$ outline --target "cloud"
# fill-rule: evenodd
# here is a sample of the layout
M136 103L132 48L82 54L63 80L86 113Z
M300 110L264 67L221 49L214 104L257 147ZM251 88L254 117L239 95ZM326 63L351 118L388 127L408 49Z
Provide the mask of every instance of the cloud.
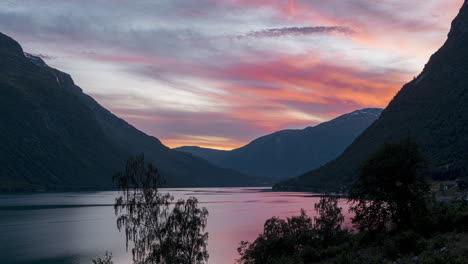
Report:
M52 60L56 58L56 57L50 55L38 53L28 53L33 56L38 57L44 60Z
M116 113L150 134L156 135L164 142L172 146L201 143L205 146L230 147L237 147L258 136L287 128L300 128L312 126L340 115L364 107L384 107L412 72L389 68L385 68L377 70L346 65L335 65L331 62L322 60L314 53L295 55L279 55L272 53L265 55L266 59L248 63L236 61L230 64L222 66L217 65L207 66L186 65L174 78L179 80L179 84L167 80L167 84L175 89L195 93L205 100L212 102L221 102L222 106L208 108L205 101L200 109L183 102L173 102L172 105L181 105L176 109L168 109L147 101L149 97L142 93L140 98L125 98L119 99L105 94L98 96L99 101L114 109L119 109ZM184 78L196 78L215 83L216 90L205 90L195 83L186 86L180 82ZM150 67L142 67L146 70L139 73L147 78L152 78L156 81L162 80L157 69L153 72ZM226 138L221 146L219 140L210 144L206 141L216 138ZM141 107L130 107L127 102L131 102ZM178 101L183 101L184 97L178 97Z
M337 26L326 27L326 26L310 26L306 27L289 27L266 29L258 31L253 31L239 37L252 37L256 38L271 37L294 36L300 36L320 34L341 33L346 35L350 35L355 33L355 31L347 27Z
M422 5L416 1L338 0L329 1L317 0L300 1L290 0L181 0L135 1L86 0L74 1L49 0L0 0L0 30L19 41L26 52L47 55L42 57L52 66L71 74L78 85L109 109L144 131L159 138L170 146L199 144L214 147L238 147L259 136L282 129L307 127L362 107L384 107L403 83L421 70L428 57L445 39L451 20L455 15L463 0L428 0Z

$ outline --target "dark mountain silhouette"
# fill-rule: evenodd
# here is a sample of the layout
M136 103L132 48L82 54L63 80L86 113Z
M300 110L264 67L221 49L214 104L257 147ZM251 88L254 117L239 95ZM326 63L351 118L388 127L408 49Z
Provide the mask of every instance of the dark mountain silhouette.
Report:
M155 164L166 177L170 186L236 186L253 184L251 179L237 172L219 168L206 161L189 154L174 151L165 146L156 138L147 135L117 117L101 106L92 98L82 92L69 75L47 66L41 58L24 53L20 45L9 37L0 33L0 113L0 188L4 190L26 190L42 188L49 189L80 188L107 188L111 186L111 174L122 167L129 156L144 152L147 160Z
M326 189L335 190L347 185L352 181L357 172L358 166L378 147L385 142L400 140L405 137L410 137L419 142L428 161L428 172L443 171L448 174L452 173L457 174L463 173L466 169L468 160L468 4L466 1L452 24L452 28L444 45L432 56L419 76L404 86L394 98L383 112L380 118L352 143L340 157L322 167L290 180L276 185L275 189L298 189L321 190Z
M335 158L363 131L378 118L382 110L377 108L369 108L346 114L327 122L301 130L283 130L257 139L245 146L231 151L225 151L193 147L187 147L175 148L180 151L188 152L205 159L221 167L234 169L246 174L266 178L281 178L292 177L318 167Z

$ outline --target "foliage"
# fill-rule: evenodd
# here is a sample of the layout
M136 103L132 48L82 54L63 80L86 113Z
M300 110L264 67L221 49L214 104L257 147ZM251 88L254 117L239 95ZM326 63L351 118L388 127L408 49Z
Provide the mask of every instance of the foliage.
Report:
M388 227L389 223L394 224L399 228L411 225L412 220L419 215L423 215L426 211L424 194L429 190L429 187L418 172L421 168L424 160L419 150L418 145L409 139L405 139L398 142L385 144L368 159L361 167L359 175L352 187L349 194L352 202L351 210L355 215L352 222L361 230L382 230Z
M169 263L203 263L209 256L206 249L208 237L208 233L203 232L207 224L207 220L208 212L206 208L198 208L197 204L198 202L196 198L192 197L185 201L180 199L176 204L168 219L167 228L167 252L170 256L171 261L166 261Z
M334 240L341 231L341 226L344 221L344 217L342 213L342 208L338 207L338 197L330 195L326 195L320 199L319 203L315 204L315 209L319 216L314 218L315 222L314 228L319 239L326 241Z
M238 250L241 257L238 261L240 263L250 264L257 263L272 263L277 262L285 256L290 256L294 255L294 252L299 251L306 245L313 236L313 228L312 219L306 215L305 211L301 209L301 214L298 216L294 216L285 220L277 217L273 217L267 220L264 225L264 232L252 243L242 241Z
M399 256L399 255L416 254L421 252L425 245L422 241L421 236L415 232L411 230L405 230L393 236L389 236L387 239L383 240L382 244L383 252L385 256L391 258L395 258Z
M303 210L297 219L307 219L308 225L303 225L305 235L299 239L297 233L291 232L291 219L284 220L274 217L265 222L264 232L253 243L243 242L239 248L240 258L239 263L247 264L268 263L341 263L345 264L378 263L424 263L468 263L468 232L468 207L464 199L454 199L450 201L442 201L427 195L428 187L419 171L425 164L417 145L408 138L398 142L385 144L365 162L361 168L360 174L350 193L351 211L356 213L353 221L360 232L353 234L340 229L343 219L337 197L325 196L315 206L318 216L314 218L313 225Z
M333 247L333 243L337 241L344 232L340 227L344 219L341 210L338 206L338 198L331 196L323 196L315 206L318 216L312 220L302 208L300 215L291 217L285 220L277 217L273 217L267 220L264 225L264 230L253 243L242 241L238 250L240 257L238 263L248 264L265 263L306 263L319 260L324 257L333 255L342 250L340 247Z
M468 190L468 176L464 176L466 177L463 177L457 180L457 183L459 190L465 191L463 190Z
M156 168L151 164L146 165L142 154L128 160L123 172L119 172L114 175L114 181L117 185L121 196L116 199L114 207L117 217L117 226L120 231L124 230L126 235L126 243L127 249L131 240L134 245L132 252L134 263L194 264L205 263L209 257L206 249L208 233L204 232L207 222L208 210L198 208L198 201L193 196L186 201L180 199L171 210L170 206L174 198L169 194L161 194L158 189L163 182Z
M103 258L99 257L92 260L92 263L95 264L113 264L112 257L112 253L106 252Z

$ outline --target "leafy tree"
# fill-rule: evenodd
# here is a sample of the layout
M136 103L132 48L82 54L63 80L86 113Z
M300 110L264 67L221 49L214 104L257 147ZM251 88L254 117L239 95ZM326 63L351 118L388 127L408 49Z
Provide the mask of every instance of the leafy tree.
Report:
M317 234L318 238L324 241L330 241L335 239L342 230L341 226L344 221L344 217L342 213L342 208L338 207L338 196L326 195L321 197L320 201L314 205L315 209L319 216L314 218L315 222L314 228Z
M187 200L179 200L176 204L171 214L168 219L167 226L168 241L167 242L168 247L167 252L170 257L170 261L167 263L202 263L209 258L206 248L207 247L208 233L203 232L207 223L208 212L206 208L198 208L197 204L198 202L196 198L192 197Z
M324 247L330 245L338 236L342 232L341 225L344 220L341 210L338 206L338 198L333 196L326 195L320 198L319 203L315 204L315 209L319 216L315 218L315 223L306 213L302 208L300 215L291 217L285 220L277 217L272 217L265 222L263 233L259 235L253 243L242 241L238 250L240 257L238 263L246 264L269 263L295 264L306 263L320 259L324 253Z
M124 171L114 174L114 180L119 190L120 196L116 200L114 206L119 231L125 230L127 250L130 242L133 242L132 256L135 263L186 264L198 264L205 263L209 256L206 249L208 233L204 232L207 222L208 210L198 208L198 201L193 196L186 201L180 199L171 210L171 204L174 199L169 193L161 194L158 189L163 181L157 169L151 164L146 165L143 154L135 157L131 157L127 162Z
M248 264L263 263L301 263L294 254L301 251L313 238L313 226L312 219L308 216L302 208L300 216L294 216L285 220L277 217L273 217L267 220L264 225L264 230L253 243L242 241L238 250L240 257L238 263ZM285 262L285 259L289 259L289 262Z
M424 197L424 193L429 190L429 186L418 172L423 166L424 160L416 143L407 138L398 142L390 143L385 144L378 150L366 161L362 164L358 178L350 189L350 197L352 204L350 211L354 212L355 216L352 222L361 230L383 230L391 223L399 227L407 226L411 224L411 220L425 212L426 208Z

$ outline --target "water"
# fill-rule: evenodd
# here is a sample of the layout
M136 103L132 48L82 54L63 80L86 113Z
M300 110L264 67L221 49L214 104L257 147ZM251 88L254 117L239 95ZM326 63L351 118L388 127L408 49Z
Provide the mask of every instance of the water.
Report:
M131 253L125 251L125 235L117 231L113 206L116 192L82 192L80 193L62 193L16 194L0 195L0 249L1 263L36 264L47 264L64 263L77 264L90 263L93 257L104 255L105 251L112 251L115 264L131 263ZM309 193L270 192L268 188L181 188L177 189L162 189L171 193L176 199L197 196L201 206L207 207L209 213L207 231L209 232L208 251L210 255L209 264L232 264L238 257L236 249L241 240L253 241L262 230L265 220L273 216L285 217L298 214L301 208L306 209L309 215L314 216L314 205L319 198ZM339 203L345 214L348 208L345 200Z

